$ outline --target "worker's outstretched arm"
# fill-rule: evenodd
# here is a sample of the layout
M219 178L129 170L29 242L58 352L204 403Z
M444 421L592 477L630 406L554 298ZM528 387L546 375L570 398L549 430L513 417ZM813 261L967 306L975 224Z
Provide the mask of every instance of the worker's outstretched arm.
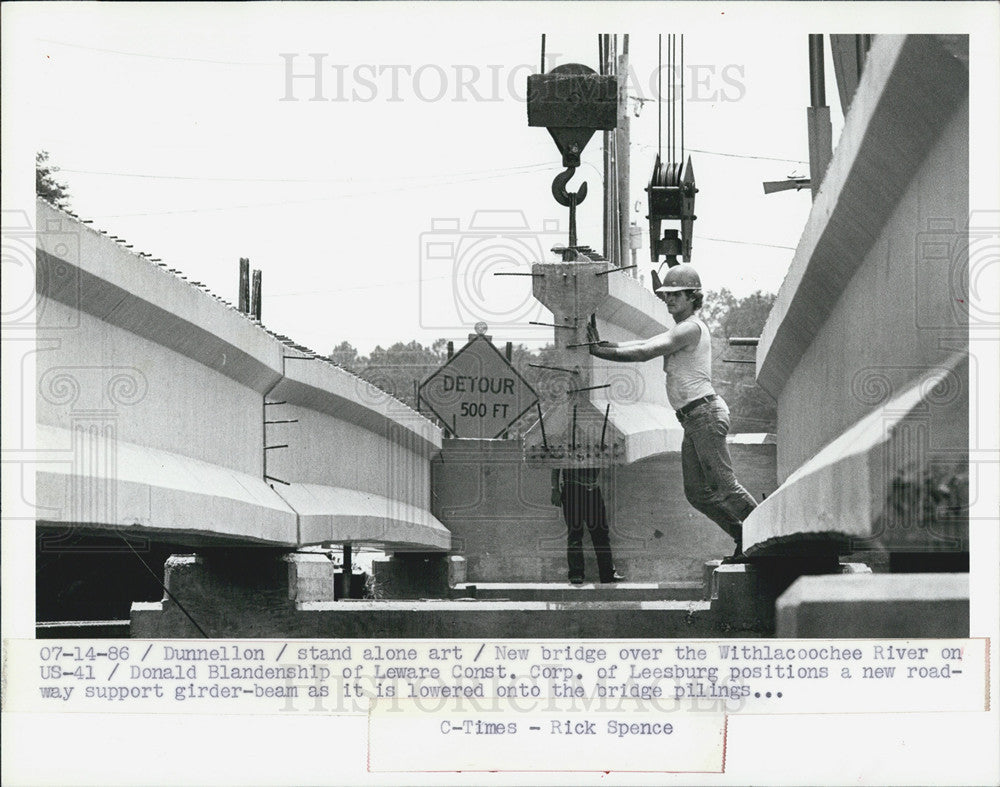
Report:
M637 362L646 361L656 357L669 355L696 342L700 336L700 331L697 325L685 322L677 325L665 332L645 340L619 343L600 341L596 329L591 326L588 327L588 339L592 342L599 342L590 346L590 354L603 359L620 362Z

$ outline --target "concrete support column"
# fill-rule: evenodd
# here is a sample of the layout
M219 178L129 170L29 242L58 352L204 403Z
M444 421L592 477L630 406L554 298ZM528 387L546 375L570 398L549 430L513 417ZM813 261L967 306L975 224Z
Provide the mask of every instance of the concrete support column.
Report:
M165 561L164 582L167 592L161 602L136 602L131 607L131 636L136 638L237 637L246 638L271 635L265 632L280 630L299 605L320 602L331 602L339 598L337 587L342 576L337 567L324 553L288 552L262 548L205 550L198 554L174 554Z
M387 560L373 562L373 594L380 599L447 598L451 588L466 581L465 558L436 552L408 552L394 554Z
M796 558L779 557L757 560L751 563L719 565L712 574L711 605L713 613L718 614L719 622L730 630L743 630L771 636L775 629L775 606L778 598L799 578L806 575L824 575L869 570L852 564L841 566L835 553L831 554Z

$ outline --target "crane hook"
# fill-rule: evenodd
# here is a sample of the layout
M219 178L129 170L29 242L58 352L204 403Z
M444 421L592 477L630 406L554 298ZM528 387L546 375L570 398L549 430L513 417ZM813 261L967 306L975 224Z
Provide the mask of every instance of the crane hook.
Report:
M570 167L555 177L552 184L552 193L555 200L560 204L564 206L578 205L583 202L587 194L587 182L582 183L577 193L567 192L566 187L570 179L575 175L576 167Z

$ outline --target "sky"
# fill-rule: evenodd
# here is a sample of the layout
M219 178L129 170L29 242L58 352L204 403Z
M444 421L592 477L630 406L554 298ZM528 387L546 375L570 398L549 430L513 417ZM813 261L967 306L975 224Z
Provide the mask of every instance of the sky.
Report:
M22 68L16 127L25 154L47 150L77 214L235 303L240 256L263 273L263 320L268 327L324 354L345 339L363 352L398 341L464 340L480 319L497 341L550 342L549 332L527 323L547 314L530 296L530 279L491 275L553 258L550 248L567 240L568 212L551 197L550 182L562 169L558 151L545 129L527 126L525 78L539 69L541 32L547 33L547 68L570 61L597 67L597 32L630 31L631 219L641 227L640 276L650 280L645 187L659 148L657 103L658 34L684 33L684 142L698 181L693 259L708 289L728 288L738 296L779 289L812 204L808 190L763 194L762 181L808 175L806 111L809 102L807 34L834 15L777 13L778 7L746 3L697 7L671 3L557 4L55 4L4 9L20 33L4 50ZM579 242L601 249L601 137L590 141L570 189L586 180L590 195L579 209ZM836 136L842 123L832 66L827 69L827 92Z
M582 7L557 12L533 6L413 6L391 3L387 7L351 4L322 7L255 5L57 6L21 43L34 70L34 88L27 102L38 150L46 150L70 190L72 211L235 302L239 257L263 272L263 317L267 326L323 353L345 339L364 352L399 340L462 339L483 319L498 340L549 341L548 333L526 323L546 315L530 296L528 279L491 276L493 271L551 259L550 246L566 242L568 211L551 198L550 182L562 169L558 150L545 129L526 125L525 78L539 69L541 32L547 33L547 68L569 61L597 67L597 32L630 29L631 217L641 228L640 270L648 282L649 261L645 187L658 149L657 96L658 35L680 32L656 6ZM685 34L685 147L693 162L698 188L693 258L710 289L727 287L739 295L779 288L810 207L808 191L763 195L762 181L807 174L808 61L805 36L776 27L766 38L747 36L742 24L717 26ZM580 242L602 248L602 138L596 134L570 189L586 180L590 195L579 209ZM830 69L828 101L837 100ZM314 80L318 59L323 82Z
M629 94L652 99L657 34L684 33L686 61L704 81L687 81L685 141L694 162L698 187L693 259L709 289L729 288L738 295L779 288L811 208L808 191L763 195L762 181L807 174L808 34L819 32L958 32L968 27L961 3L670 3L231 4L3 3L1 112L3 224L34 221L34 151L47 150L71 190L73 211L235 302L240 256L264 272L263 317L268 327L324 354L345 339L363 352L401 340L464 339L482 317L497 341L550 342L551 332L524 325L537 315L523 279L488 276L497 264L523 267L565 237L567 213L551 199L550 183L562 169L555 146L544 129L528 127L523 95L526 76L537 69L542 31L550 57L596 66L598 32L628 32L636 81ZM198 770L198 780L232 779L252 767L255 780L284 782L316 761L308 752L365 752L364 727L345 717L287 720L280 727L191 715L181 725L172 717L87 716L85 731L65 714L19 719L16 751L44 764L48 739L57 736L76 779L104 763L98 740L125 741L113 758L115 774L149 773L148 740L169 751L190 749L184 757L162 758L160 775ZM32 354L19 351L14 329L3 356L5 455L10 448L9 468L36 443L7 424L34 424ZM657 147L655 104L631 102L633 220L644 225L646 184ZM591 195L581 207L580 241L600 246L600 143L593 139L572 187L586 179ZM236 771L204 766L208 755L235 748L262 732L279 743L292 739L302 758L236 758ZM33 535L14 521L4 528L4 586L31 589L33 562L9 558L31 553ZM838 740L885 770L895 763L880 747L886 722L854 715L855 738ZM296 81L288 102L284 54L305 71L311 52L324 57L323 101L311 101L308 81ZM897 751L913 751L944 716L894 717ZM4 593L4 630L31 637L34 610L15 592ZM776 727L756 721L739 726L733 753L768 752ZM25 284L30 304L35 283L12 272L5 233L3 315L11 314L22 294L12 284ZM962 737L989 747L989 727L968 715L945 722ZM813 749L792 746L771 764L778 782ZM971 129L973 151L996 148L995 119ZM973 60L996 73L996 48L973 38ZM836 136L842 122L830 68L827 93ZM983 386L996 390L995 353L979 367ZM974 569L994 560L996 549L973 553ZM996 593L992 562L989 576L974 593ZM509 222L481 232L471 225L477 219ZM349 775L361 766L361 756L340 758ZM824 730L831 741L848 730L833 721ZM989 609L973 596L973 616ZM648 251L638 256L648 281ZM452 257L429 254L450 245Z

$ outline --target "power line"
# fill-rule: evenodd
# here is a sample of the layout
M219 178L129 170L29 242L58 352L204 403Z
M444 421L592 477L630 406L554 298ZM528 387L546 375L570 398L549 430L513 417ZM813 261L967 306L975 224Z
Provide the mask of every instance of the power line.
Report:
M93 219L107 219L188 214L271 207L277 207L325 202L384 194L388 191L396 193L419 189L499 179L519 175L534 174L533 170L478 177L466 178L428 183L419 183L397 188L348 193L325 197L261 203L252 203L223 206L121 214L102 214L94 215Z
M757 156L745 154L738 154L704 150L693 148L689 148L690 151L719 156L745 159L775 161L789 163L797 163L808 164L809 162L805 160L799 160L787 158L763 156Z
M808 164L808 160L800 160L787 158L764 156L758 156L746 154L730 153L693 148L686 148L687 151L719 156L726 157L756 160L763 160L790 163L795 163ZM633 143L634 146L644 149L656 149L658 146L645 143Z
M744 241L731 239L717 238L696 235L694 240L703 241L711 241L735 244L757 246L790 250L794 251L795 247L781 245Z
M409 286L416 284L434 281L450 280L454 278L453 274L441 275L443 276L427 277L421 279L397 280L377 282L350 287L341 287L325 290L315 290L269 294L262 295L264 299L271 298L296 297L306 295L322 295L353 291L372 289L381 289L404 285Z
M248 182L305 184L314 183L318 184L412 180L424 178L439 178L494 173L508 173L515 174L553 167L551 162L538 163L502 169L478 170L461 172L418 175L396 175L377 178L253 178L173 175L149 173L120 172L85 170L60 167L58 171L78 174L149 179L213 182Z
M157 55L141 52L134 52L95 47L48 39L38 38L39 42L65 47L116 55L145 58L149 59L198 63L220 65L238 65L274 67L275 62L266 62L230 61L199 58Z

